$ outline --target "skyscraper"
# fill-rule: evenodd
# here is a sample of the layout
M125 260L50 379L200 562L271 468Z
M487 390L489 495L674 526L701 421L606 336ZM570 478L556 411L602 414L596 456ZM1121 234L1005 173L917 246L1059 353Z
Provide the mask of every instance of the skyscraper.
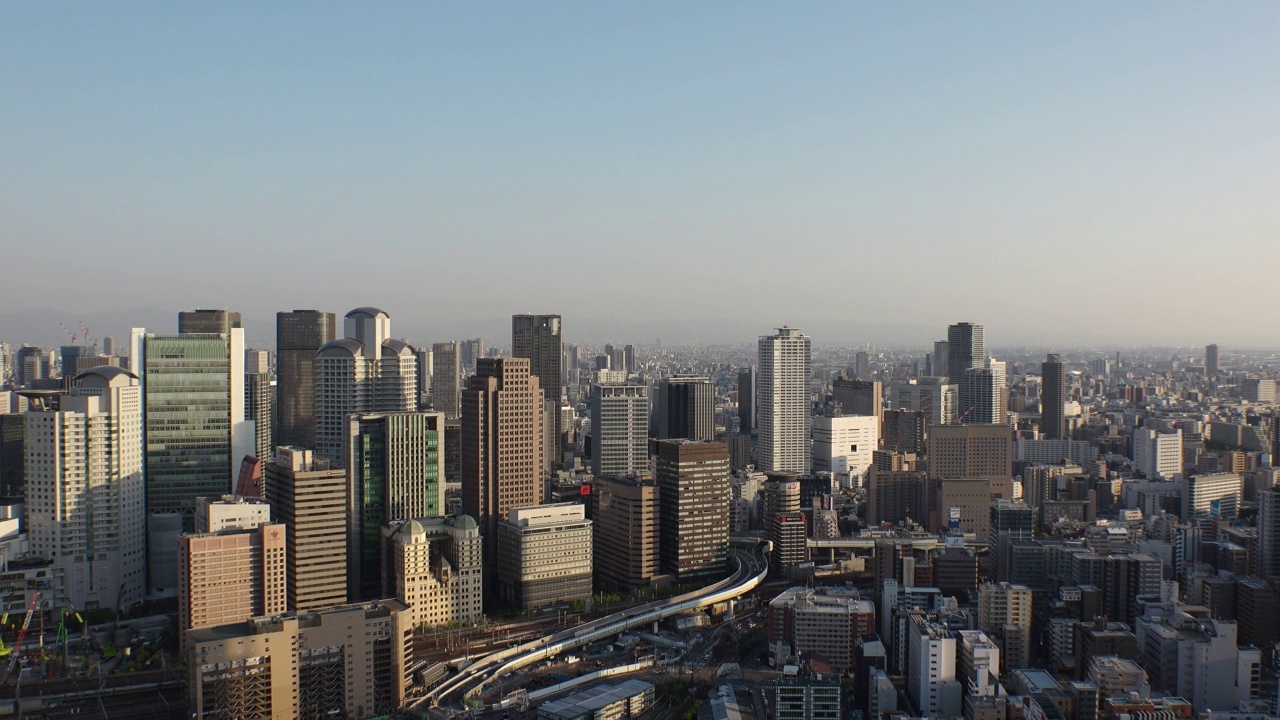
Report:
M933 345L933 351L930 357L930 374L933 376L939 376L946 377L945 373L949 372L949 360L948 341L935 341Z
M442 413L449 419L460 417L460 397L462 374L459 343L455 341L438 343L433 344L433 370L431 380L432 409Z
M776 335L759 337L759 385L757 393L758 408L757 413L759 440L757 450L757 466L764 471L803 473L809 470L811 447L812 407L809 385L811 356L810 339L797 329L782 327Z
M348 491L346 474L342 469L332 468L325 459L317 457L308 448L277 447L275 457L266 465L264 496L271 506L274 519L286 526L286 583L288 607L296 611L325 609L345 603L347 596L347 533Z
M1258 492L1258 574L1268 581L1280 580L1280 486L1273 486Z
M561 426L559 409L562 392L563 372L563 347L560 315L542 315L518 314L512 316L512 355L517 358L527 358L530 362L530 373L538 379L544 401L545 421L549 437L545 438L546 445L543 460L548 469L562 460L563 450L562 437L564 430Z
M163 335L132 329L130 370L142 380L146 453L146 496L149 595L172 596L177 593L176 538L184 529L191 529L196 497L222 495L231 491L242 459L254 452L253 424L245 420L245 389L243 329L233 327L227 334L204 333Z
M463 512L477 519L485 541L486 567L497 570L496 528L510 509L541 504L544 496L545 461L543 457L545 425L544 398L537 377L531 374L531 362L525 358L482 358L462 395L461 450L461 472Z
M992 359L988 359L985 367L966 369L960 387L960 407L959 416L964 424L999 424L1006 423L1008 419L1007 383L1005 363Z
M272 447L272 410L270 376L265 373L251 372L245 374L245 411L246 419L254 423L255 440L254 445L254 456L260 459L269 458Z
M756 430L756 368L753 367L739 371L737 385L739 420L740 433L745 436L749 436Z
M714 419L715 403L714 390L708 377L695 375L676 375L660 380L658 403L658 439L688 439L708 442L715 439L715 424Z
M144 510L144 463L142 389L136 376L120 367L99 367L78 374L68 396L62 398L59 411L33 411L26 413L27 491L25 498L30 549L34 555L52 559L55 570L61 574L66 598L55 599L78 608L95 607L125 610L144 599L146 556Z
M224 310L200 309L202 310L184 311L179 313L178 333L183 334L208 333L213 334L229 334L234 328L242 328L241 313Z
M336 467L344 467L346 462L346 423L348 415L375 412L401 412L417 410L417 375L415 350L405 342L390 338L390 319L388 314L375 308L365 307L350 311L344 318L344 338L327 343L317 352L315 371L316 452L327 459Z
M949 326L947 346L947 375L952 383L962 383L967 369L984 367L986 357L983 326L963 322Z
M1042 367L1041 414L1041 434L1046 439L1067 439L1065 414L1066 378L1063 363L1059 354L1048 354Z
M278 312L276 318L276 338L277 414L274 444L315 448L315 362L318 349L336 338L336 322L334 313L311 310L294 310L290 312Z
M609 384L594 384L591 390L591 427L593 439L591 472L597 477L648 472L648 428L649 412L648 387L641 385Z
M716 577L725 570L728 545L729 502L730 498L728 450L724 444L698 442L687 440L662 440L657 442L657 453L655 478L659 492L660 567L664 573L675 575L680 583Z
M599 477L593 481L591 499L594 537L595 574L601 584L610 588L632 589L648 586L659 573L659 493L654 481L635 477Z
M870 362L869 354L865 351L858 351L855 355L854 376L856 379L866 381L871 379Z
M1216 377L1219 371L1219 349L1217 344L1209 344L1205 348L1204 372L1206 377L1211 378Z
M436 412L396 412L348 416L346 436L348 492L348 589L351 602L378 598L382 592L382 525L395 520L418 519L444 515L444 415Z

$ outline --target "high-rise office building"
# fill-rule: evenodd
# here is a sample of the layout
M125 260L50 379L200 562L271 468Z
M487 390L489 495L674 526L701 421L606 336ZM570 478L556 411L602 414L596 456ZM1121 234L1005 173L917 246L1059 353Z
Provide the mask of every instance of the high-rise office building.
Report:
M658 439L686 439L708 442L715 439L715 424L714 420L715 404L714 389L708 377L693 375L676 375L661 380L658 390Z
M397 597L411 607L414 626L434 627L472 624L483 620L483 542L475 519L465 515L457 518L436 517L410 520L385 526L384 533L390 547L383 596Z
M277 410L274 444L315 448L315 367L316 355L320 348L336 338L336 319L334 313L311 310L294 310L290 312L278 312L276 318L276 350Z
M924 717L957 717L962 714L961 685L956 679L956 641L946 625L931 619L925 613L918 612L908 614L906 639L909 645L907 676L907 690Z
M270 356L270 351L259 349L249 349L245 351L245 361L244 365L246 374L258 374L269 375L271 371Z
M469 374L474 372L477 359L485 356L483 339L478 338L460 341L460 361L462 366L463 372Z
M300 611L327 608L345 603L347 598L347 507L347 478L344 470L331 467L325 459L315 456L309 449L281 446L266 467L264 482L264 496L271 505L273 515L277 521L286 525L286 582L288 607L292 610Z
M1205 376L1209 378L1215 378L1219 372L1219 349L1217 344L1210 344L1205 347L1204 372Z
M928 481L925 473L909 471L888 471L873 469L870 474L868 497L868 522L872 525L883 523L897 523L907 517L924 526L928 516Z
M756 368L753 367L739 371L737 383L738 403L739 425L741 434L748 437L756 430Z
M595 384L591 390L592 474L597 477L648 472L648 432L649 412L648 387L643 385Z
M561 315L541 315L519 314L512 316L512 355L517 358L527 358L530 362L530 373L537 378L544 400L544 411L548 436L544 438L546 448L542 459L548 469L562 461L563 452L563 432L558 411L562 394L563 372L563 349Z
M117 348L116 345L116 338L109 336L107 336L102 339L102 350L105 355L110 356L115 356Z
M660 565L664 573L675 575L680 582L716 577L725 570L728 546L729 464L727 447L721 443L708 443L685 440L661 440L656 443L657 450L655 479L659 490Z
M757 398L758 406L757 412L759 440L757 448L757 466L764 471L803 473L808 471L810 464L810 442L812 423L812 405L809 384L811 361L810 339L797 329L782 327L775 336L761 336L758 343L759 365Z
M445 414L446 418L452 419L460 416L460 399L462 376L461 355L459 343L455 341L434 344L432 352L433 356L432 381L431 387L432 409Z
M245 374L245 419L254 423L254 456L260 459L269 457L272 446L272 418L271 383L269 374L253 372Z
M42 348L28 345L24 345L15 352L14 380L16 388L28 387L38 380L45 379L52 377L53 365L53 358L51 352Z
M1140 427L1134 429L1132 437L1132 454L1135 468L1142 472L1147 479L1171 479L1182 472L1182 433L1180 429L1169 433L1164 433L1152 428Z
M26 414L26 527L32 554L52 560L54 571L62 575L66 598L50 598L79 608L96 607L124 610L144 600L146 557L144 509L144 462L142 390L137 376L119 367L99 367L80 373L57 411L31 411Z
M951 383L959 384L963 381L966 371L972 368L981 368L985 366L986 355L983 326L964 322L949 326L947 346L947 375Z
M417 374L415 349L402 341L390 338L390 315L375 308L364 307L350 311L344 318L344 338L327 343L317 352L315 372L316 453L326 458L335 467L345 467L346 457L345 439L348 415L376 412L404 412L417 410Z
M1228 472L1188 476L1183 479L1181 518L1189 522L1196 518L1210 517L1234 518L1238 515L1243 495L1243 477L1236 473Z
M0 393L0 434L0 493L9 496L24 496L26 492L25 471L25 407L19 413L3 396L10 393ZM26 400L16 394L11 395Z
M477 519L485 541L486 567L497 569L496 527L511 508L537 505L543 503L545 467L545 401L537 377L533 375L528 358L483 358L478 361L476 374L470 378L462 396L461 441L461 475L463 512Z
M375 603L357 604L257 618L241 623L191 631L186 649L187 705L192 720L233 718L284 719L388 716L402 707L412 680L412 611L399 600L381 600Z
M391 521L434 517L444 515L444 414L436 412L395 412L348 416L346 437L348 492L348 591L351 602L378 598L383 592L382 574L383 558L382 526Z
M433 383L434 357L432 349L417 348L416 353L417 383L418 393L418 409L429 409L429 396Z
M254 454L254 425L245 419L244 330L232 327L229 333L155 334L136 327L131 332L130 370L143 382L148 566L148 595L170 597L177 595L177 535L191 528L196 497L217 496L231 492L243 457Z
M587 600L591 596L593 575L592 548L592 521L585 518L585 507L578 503L567 502L533 507L512 508L498 526L497 536L498 554L498 583L500 603L506 608L527 611L551 607L564 603Z
M1048 439L1067 439L1065 411L1066 387L1065 367L1059 354L1048 354L1046 360L1042 363L1041 420L1040 428L1042 437Z
M902 410L890 410L885 412L882 422L881 437L884 450L904 454L924 454L926 447L925 442L929 418L922 411Z
M593 520L595 569L597 579L604 587L628 590L648 586L659 573L659 492L655 482L646 478L630 476L598 477L591 485L591 516Z
M225 310L202 309L190 311L179 312L178 329L179 334L193 334L197 333L216 334L229 334L232 329L242 328L242 319L240 313Z

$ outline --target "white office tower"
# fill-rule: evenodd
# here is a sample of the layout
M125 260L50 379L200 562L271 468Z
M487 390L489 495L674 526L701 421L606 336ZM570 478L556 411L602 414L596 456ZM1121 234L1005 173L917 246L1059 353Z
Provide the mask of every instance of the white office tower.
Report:
M377 412L407 412L417 410L417 361L414 348L390 337L389 314L375 308L364 307L350 311L344 318L344 338L327 343L318 350L315 366L316 454L329 460L331 468L346 465L345 436L348 415Z
M811 339L794 328L782 327L775 336L760 336L759 343L757 402L758 432L757 466L760 470L801 474L809 471L811 451L810 443L812 420L809 380L811 372Z
M929 426L950 424L956 417L956 408L959 403L959 385L944 382L945 378L931 377L922 379L918 382L895 382L890 385L889 398L891 409L923 412L927 414Z
M1181 430L1176 430L1171 433L1162 433L1157 430L1144 427L1135 428L1132 439L1134 465L1149 479L1169 479L1182 472L1182 439Z
M647 385L597 384L591 387L591 430L593 443L591 464L593 476L600 477L646 472L649 468L648 452L649 399Z
M836 417L818 416L813 419L813 472L829 472L844 476L851 474L859 477L870 468L874 452L879 446L879 422L875 416L851 416Z
M1238 516L1243 496L1243 477L1236 473L1216 473L1183 478L1182 496L1182 518L1188 522L1195 518L1209 517L1234 518Z
M49 598L79 608L127 608L144 600L146 577L143 414L141 384L135 375L119 367L101 366L80 373L58 411L28 412L25 423L27 492L26 497L27 526L32 554L51 559L63 578L66 598Z

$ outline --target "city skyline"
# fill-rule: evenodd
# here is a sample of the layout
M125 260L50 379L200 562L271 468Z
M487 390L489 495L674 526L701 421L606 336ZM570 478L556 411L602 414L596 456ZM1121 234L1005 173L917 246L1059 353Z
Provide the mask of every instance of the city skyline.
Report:
M431 316L478 325L549 307L573 316L562 295L592 297L591 312L637 337L702 337L745 317L756 327L800 326L817 338L889 342L894 329L937 325L939 312L980 319L1007 341L1097 336L1189 342L1204 328L1223 343L1269 344L1267 331L1198 302L1108 331L1097 323L1159 290L1214 279L1240 287L1264 287L1280 257L1273 235L1280 217L1268 190L1280 183L1276 80L1275 4L1209 10L1192 4L1100 4L1063 7L913 8L818 4L803 8L437 7L204 10L196 7L10 7L0 29L0 58L9 69L0 193L7 264L39 268L45 255L77 258L60 269L64 287L51 298L39 273L13 273L0 292L6 312L51 306L69 313L175 305L230 306L255 319L296 307L337 309L372 302L393 312L405 333L454 335ZM483 283L442 269L478 255L494 257ZM859 322L883 324L884 334L850 328L843 299L857 303ZM751 286L786 277L788 292L751 292ZM111 293L101 293L101 269L111 268ZM545 282L563 268L568 283ZM481 327L464 335L502 337Z

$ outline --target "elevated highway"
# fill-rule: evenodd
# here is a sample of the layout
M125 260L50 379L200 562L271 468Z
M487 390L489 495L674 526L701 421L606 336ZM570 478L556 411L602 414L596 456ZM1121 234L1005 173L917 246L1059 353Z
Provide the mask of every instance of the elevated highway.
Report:
M411 702L410 706L416 708L432 703L443 706L451 699L457 697L473 697L484 692L490 682L509 672L515 671L572 649L593 643L680 614L710 606L739 597L753 590L763 582L768 572L768 555L772 544L757 538L733 538L728 558L735 569L730 576L707 587L674 597L621 611L557 633L483 656L423 696Z

